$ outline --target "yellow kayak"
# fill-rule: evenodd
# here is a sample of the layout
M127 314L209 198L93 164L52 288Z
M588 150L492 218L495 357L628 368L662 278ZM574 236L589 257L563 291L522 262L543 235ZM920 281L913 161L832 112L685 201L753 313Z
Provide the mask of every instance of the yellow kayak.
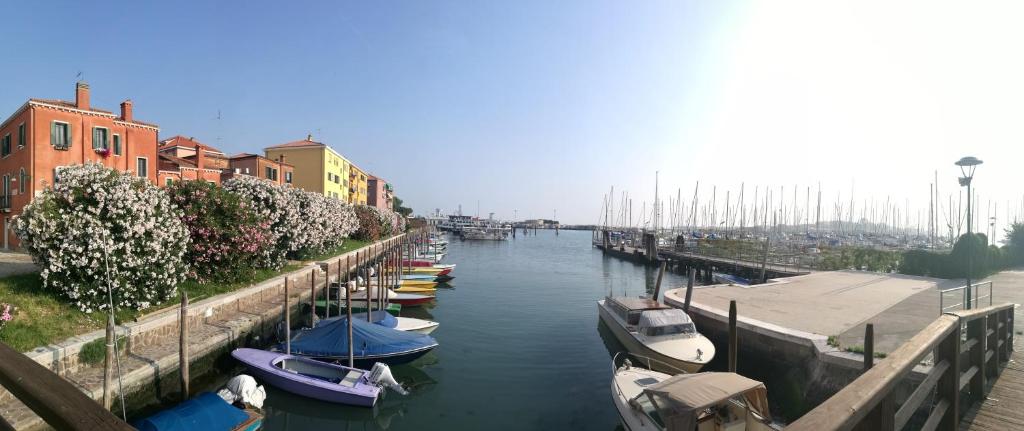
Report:
M436 289L428 287L408 286L402 286L395 290L395 292L402 293L410 293L428 295L432 296L436 294Z
M425 287L434 288L437 284L437 282L429 280L400 280L400 286L407 287L405 286L416 287Z
M447 274L451 270L448 268L443 268L421 267L414 268L405 268L401 271L404 274L438 275Z

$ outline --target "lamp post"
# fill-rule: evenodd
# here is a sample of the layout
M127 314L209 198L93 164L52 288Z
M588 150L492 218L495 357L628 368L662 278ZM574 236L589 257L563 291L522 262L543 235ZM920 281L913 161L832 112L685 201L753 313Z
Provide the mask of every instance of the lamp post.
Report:
M959 178L959 182L960 186L966 186L968 203L967 212L967 237L970 245L973 243L972 226L972 208L973 204L971 194L971 183L977 165L983 164L982 160L969 156L961 158L954 164L960 167L963 176ZM966 292L965 309L972 309L971 275L973 262L973 246L968 251L968 262L966 278Z

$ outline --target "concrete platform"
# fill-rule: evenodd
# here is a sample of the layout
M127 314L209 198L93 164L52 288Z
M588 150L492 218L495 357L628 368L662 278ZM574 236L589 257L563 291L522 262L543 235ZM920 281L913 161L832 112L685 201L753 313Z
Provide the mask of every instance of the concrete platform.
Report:
M837 337L842 347L862 344L865 323L875 324L876 351L884 352L893 350L934 320L938 313L939 290L957 287L957 282L931 278L857 271L835 271L814 273L781 279L765 284L750 287L715 285L695 288L692 301L701 306L728 311L730 300L736 300L740 316L798 332ZM665 294L665 302L672 304L682 304L685 296L685 288L668 290Z

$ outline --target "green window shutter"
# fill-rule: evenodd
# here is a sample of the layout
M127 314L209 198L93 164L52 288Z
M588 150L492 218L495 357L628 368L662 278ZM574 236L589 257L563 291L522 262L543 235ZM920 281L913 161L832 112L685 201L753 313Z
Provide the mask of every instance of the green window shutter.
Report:
M56 147L58 146L57 141L57 123L52 121L51 126L51 132L50 136L51 146Z

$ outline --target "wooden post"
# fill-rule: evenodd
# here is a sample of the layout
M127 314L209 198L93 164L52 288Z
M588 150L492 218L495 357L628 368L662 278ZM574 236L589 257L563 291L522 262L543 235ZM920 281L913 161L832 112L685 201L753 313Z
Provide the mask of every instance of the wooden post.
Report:
M972 367L977 367L977 371L971 379L968 385L969 390L972 401L977 402L984 400L984 390L986 382L986 365L984 361L985 353L987 349L987 317L980 317L967 323L967 340L976 340L976 342L970 349L968 355L968 368ZM994 319L996 315L990 315Z
M667 263L666 261L662 261L660 265L659 271L657 276L655 288L653 294L653 300L658 301L661 286Z
M113 397L113 380L114 376L113 369L115 361L116 347L116 338L113 311L108 313L108 318L106 330L106 356L104 366L103 404L103 407L108 410L112 407Z
M310 272L310 278L311 282L310 286L311 290L311 299L310 322L310 328L314 327L316 318L315 310L316 288L316 268L314 267Z
M728 372L736 372L737 368L737 350L738 346L737 325L737 306L735 300L731 300L730 304L728 330Z
M936 364L946 360L950 366L939 379L937 385L936 402L946 402L948 407L942 416L937 429L944 430L955 430L959 424L960 374L961 367L960 362L960 324L958 319L955 330L946 335L944 339L940 341L936 350Z
M696 272L694 268L689 268L688 273L688 281L683 310L687 313L689 312L693 289L695 284Z
M874 349L874 338L873 323L867 323L865 328L863 360L863 370L866 371L873 367Z
M180 377L181 381L182 401L187 400L190 392L189 387L189 346L188 342L189 336L188 308L189 304L187 293L182 290L181 297L180 318L179 361Z
M290 279L286 276L285 280L284 293L284 299L283 308L284 312L285 332L285 336L286 354L290 354L291 351L290 346L290 321L289 298L289 289Z
M352 306L351 293L348 289L349 270L351 267L351 255L346 255L346 281L344 287L346 294L345 293L346 302L348 346L348 367L354 367L354 349L352 341L353 334L352 311ZM339 285L340 283L340 273L339 275Z

